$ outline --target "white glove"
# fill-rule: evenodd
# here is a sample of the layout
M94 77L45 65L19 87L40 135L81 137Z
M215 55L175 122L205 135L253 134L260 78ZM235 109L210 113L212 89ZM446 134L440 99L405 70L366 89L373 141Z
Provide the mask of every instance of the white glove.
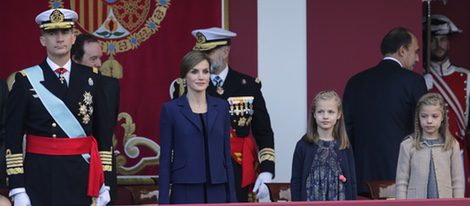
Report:
M31 206L31 203L29 197L26 192L22 192L15 194L13 197L14 206Z
M269 194L269 190L265 183L268 183L272 181L272 177L273 175L269 172L263 172L258 175L258 176L253 189L253 192L257 193L257 197L258 199L262 199L268 196Z
M429 73L425 74L424 75L425 83L428 90L432 89L433 87L433 83L434 81L432 75Z
M109 188L108 186L104 186L100 189L100 193L97 200L97 206L106 206L110 201L111 200L109 192Z

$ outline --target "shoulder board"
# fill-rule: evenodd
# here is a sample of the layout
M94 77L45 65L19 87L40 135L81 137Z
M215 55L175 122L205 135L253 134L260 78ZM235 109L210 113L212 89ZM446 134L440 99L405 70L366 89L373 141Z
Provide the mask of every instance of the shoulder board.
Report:
M98 68L94 67L93 68L93 73L98 74Z
M176 81L177 84L180 85L184 85L184 80L181 78L177 78Z
M22 70L18 72L24 77L26 77L26 73Z
M258 77L255 79L255 83L260 84L261 82L261 81Z

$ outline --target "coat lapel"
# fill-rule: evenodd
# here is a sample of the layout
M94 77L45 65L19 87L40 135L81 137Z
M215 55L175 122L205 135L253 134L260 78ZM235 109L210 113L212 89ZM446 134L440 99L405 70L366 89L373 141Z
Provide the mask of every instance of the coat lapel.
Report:
M85 73L79 71L80 67L77 67L75 63L72 60L71 71L69 81L69 86L66 98L67 103L65 104L70 105L71 105L78 100L80 100L84 97L82 97L83 93L84 93L83 88L86 88L86 84L89 82L86 80L86 76L82 75ZM76 96L79 95L78 97Z
M44 81L39 82L53 94L60 99L63 100L66 94L67 90L66 86L62 85L59 79L49 66L46 61L42 61L44 62L40 64L40 66L43 72L44 77Z
M208 132L209 133L211 132L216 120L218 113L219 113L218 110L216 102L215 103L214 98L208 95L207 98L207 108L208 106L207 110Z
M178 98L178 104L180 108L180 112L193 124L202 132L202 130L200 122L197 118L197 116L193 114L186 96L186 94Z

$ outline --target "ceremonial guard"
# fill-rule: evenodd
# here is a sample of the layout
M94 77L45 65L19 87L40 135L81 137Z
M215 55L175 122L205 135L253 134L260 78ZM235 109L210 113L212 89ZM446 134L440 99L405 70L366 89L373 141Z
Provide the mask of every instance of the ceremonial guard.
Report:
M446 109L448 113L449 130L454 137L459 143L460 147L463 152L464 165L465 173L466 197L469 197L469 177L470 167L469 165L468 146L469 137L466 133L468 122L469 97L470 85L470 70L455 65L451 63L449 58L450 44L450 35L462 32L447 16L435 14L431 16L431 66L429 72L425 77L427 87L430 92L436 92L440 94L444 97Z
M266 108L265 101L261 92L261 84L260 80L236 71L228 65L228 60L230 49L230 39L236 36L237 34L220 28L211 28L207 29L199 29L192 31L192 35L196 38L197 42L193 49L194 50L206 52L211 60L211 82L207 90L209 95L228 100L229 111L231 118L231 152L234 168L235 184L238 201L241 202L254 201L254 197L249 196L251 191L255 192L258 198L265 198L268 194L268 188L264 183L270 182L274 175L275 157L273 133L268 112ZM185 93L185 86L182 79L176 79L170 88L170 95L175 98Z
M51 9L41 13L35 18L41 29L40 43L47 49L47 57L41 64L19 71L16 75L14 84L7 102L6 129L6 159L10 190L9 196L13 199L15 205L49 206L54 205L106 205L109 201L109 189L106 185L111 169L111 136L112 130L108 120L110 116L102 99L104 95L100 85L100 75L98 70L74 63L70 59L70 49L75 40L73 28L78 16L74 11L66 9Z

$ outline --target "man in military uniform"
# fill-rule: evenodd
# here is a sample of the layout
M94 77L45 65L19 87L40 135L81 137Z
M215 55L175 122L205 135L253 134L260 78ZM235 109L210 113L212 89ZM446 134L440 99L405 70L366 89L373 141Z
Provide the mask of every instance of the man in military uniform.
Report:
M92 34L86 33L82 33L77 36L75 42L72 47L71 52L72 60L79 64L85 65L94 69L100 68L102 63L101 61L102 53L102 49L97 39ZM109 121L112 125L113 130L117 122L117 118L119 110L120 98L120 87L119 80L115 78L106 76L101 76L101 85L104 91L107 107L111 115ZM113 154L112 159L112 177L109 183L110 188L111 200L115 201L117 194L116 160Z
M256 193L257 198L264 198L269 194L267 186L264 183L270 182L274 175L275 158L273 132L271 127L270 120L261 91L261 83L259 80L247 75L236 71L228 65L228 60L230 49L230 39L236 36L237 34L220 28L210 28L206 29L199 29L192 31L192 35L198 40L192 50L205 51L211 60L211 82L207 90L209 95L222 98L227 100L230 106L231 122L232 129L231 134L231 151L234 168L235 182L238 202L248 202L250 190ZM175 80L170 89L173 97L177 97L185 92L184 82L180 79ZM256 177L258 166L259 161L260 174Z
M463 152L466 186L466 196L469 197L469 166L468 145L469 137L466 133L468 122L469 96L468 92L470 88L470 72L468 69L454 65L450 61L448 53L450 48L450 39L451 35L462 32L447 16L435 14L431 16L431 66L428 74L425 75L426 84L429 91L439 93L444 97L446 104L446 108L448 112L449 130L459 143Z
M100 85L100 75L98 70L76 64L70 60L70 49L75 40L73 29L74 24L78 16L74 11L66 9L51 9L41 13L36 17L36 21L40 26L41 30L40 43L46 48L47 57L41 64L22 70L16 74L15 81L7 102L6 127L6 161L10 190L9 195L14 201L14 205L88 205L92 204L105 205L109 202L109 188L106 183L110 177L111 165L111 131L105 102L102 98L104 93ZM22 146L25 138L25 152Z

